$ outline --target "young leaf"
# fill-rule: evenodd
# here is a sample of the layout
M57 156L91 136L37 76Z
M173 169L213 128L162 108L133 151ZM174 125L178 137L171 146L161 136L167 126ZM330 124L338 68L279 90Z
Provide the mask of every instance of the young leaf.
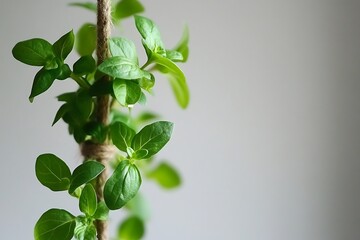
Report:
M187 26L185 26L183 33L183 35L180 41L177 46L176 46L174 50L178 52L183 56L183 60L180 62L186 62L188 58L189 54L189 49L188 45L189 41L189 30Z
M147 45L146 46L151 52L160 54L161 55L166 55L166 54L163 42L162 42L160 33L157 27L153 21L145 17L139 16L135 16L135 23L137 28L143 39L143 44Z
M96 38L97 34L95 25L90 23L86 23L80 28L76 35L76 39L75 41L76 45L76 49L80 56L92 55L96 47Z
M71 240L74 234L75 224L76 226L75 217L67 211L60 209L50 209L42 215L35 225L34 236L35 240Z
M140 13L144 11L144 8L141 3L137 0L121 0L116 4L113 16L116 20L118 20L131 16L135 14Z
M93 218L99 220L103 220L101 221L107 220L109 212L109 210L104 201L102 201L98 203L98 206L96 211L94 215L93 214Z
M13 53L14 58L23 63L34 66L44 66L47 62L52 60L54 57L53 49L51 44L45 40L43 39L35 38L29 40L23 41L16 44L12 50L12 55Z
M177 62L181 62L183 61L183 57L181 53L177 51L173 50L166 50L166 58L170 59L172 61Z
M42 154L37 158L35 166L35 170L37 178L41 184L47 187L53 191L63 191L68 189L69 187L71 177L71 173L69 168L63 160L52 154Z
M95 12L97 11L97 4L92 2L78 3L80 2L76 2L68 4L71 6L75 6L84 8L92 11Z
M190 97L189 90L187 85L185 76L181 70L182 69L179 69L177 65L170 60L158 54L153 54L152 57L153 61L155 62L162 67L166 69L166 71L165 71L160 68L158 69L160 70L168 74L169 74L169 78L171 86L178 102L179 104L182 108L186 108L188 105Z
M69 108L68 103L67 105L66 103L62 105L57 112L53 121L52 126L53 126L63 117L65 113L69 111Z
M127 39L123 38L113 38L109 40L109 48L112 56L114 57L116 56L124 58L136 64L138 64L138 57L136 52L136 48L133 42Z
M53 44L53 51L57 57L58 57L62 60L66 59L66 58L72 50L74 45L74 39L75 37L73 32L72 30L63 36Z
M135 135L135 131L122 122L116 122L111 125L110 129L111 137L113 143L116 147L124 152L126 152L128 147L131 145L132 140Z
M86 55L88 56L83 56L75 62L73 66L73 70L74 74L81 76L93 73L95 71L96 67L96 63L94 59L91 55Z
M150 74L145 71L141 70L137 63L132 62L132 60L130 59L120 57L116 56L117 57L112 57L107 59L101 64L98 67L99 70L104 73L112 77L131 80L132 79L138 79L144 77L148 77L149 75Z
M115 96L117 100L121 105L126 106L134 104L139 100L141 94L141 90L140 85L133 81L119 79L115 79L113 82L113 91Z
M170 165L168 163L162 162L153 170L147 174L148 177L155 180L159 185L166 189L170 189L178 187L181 183L181 179L179 173Z
M118 234L118 238L122 240L140 240L143 236L145 232L145 228L144 224L142 220L136 216L131 216L124 220L120 226L119 225Z
M35 76L32 87L30 96L29 97L30 102L32 102L34 98L44 92L49 89L55 80L57 76L57 71L55 70L47 70L44 68L42 68Z
M86 161L86 162L77 167L73 172L73 173L71 177L71 181L69 189L70 194L74 192L76 188L77 188L84 184L89 182L97 177L105 168L101 163L94 161Z
M86 214L86 216L93 216L97 209L97 198L95 190L91 184L86 184L83 190L82 191L79 201L79 205L80 211Z
M76 226L74 231L74 235L76 240L96 240L96 228L93 223L94 222L90 222L84 217L80 216L76 218Z
M143 112L139 114L136 119L137 122L142 123L157 119L159 118L159 115L156 114L152 112Z
M138 159L149 158L161 150L166 144L170 139L173 127L173 123L164 121L159 121L146 126L138 133L134 136L132 143L132 147L137 153L141 150L146 150L147 154Z
M126 204L126 208L130 211L131 215L136 216L145 221L149 220L150 218L151 213L149 204L148 202L140 192L135 196L135 197Z
M144 77L138 80L139 84L140 87L145 90L149 92L150 94L152 91L152 89L155 84L155 79L154 75L150 73L150 78L148 78Z
M132 164L127 160L121 161L111 177L107 181L104 188L104 196L105 202L109 209L113 210L118 209L122 207L130 200L136 195L141 184L141 178L140 173L136 166Z

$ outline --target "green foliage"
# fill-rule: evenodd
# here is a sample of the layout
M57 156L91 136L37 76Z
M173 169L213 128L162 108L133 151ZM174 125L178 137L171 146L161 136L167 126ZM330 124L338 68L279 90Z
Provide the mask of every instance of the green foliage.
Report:
M149 172L147 176L152 179L153 179L162 187L166 189L170 189L178 187L181 183L181 179L179 174L174 167L173 167L167 163L163 162L162 161L156 168Z
M145 230L144 224L142 220L142 219L139 218L135 216L131 216L124 221L122 223L119 227L118 232L118 239L121 240L138 240L142 238L144 234Z
M30 102L53 86L55 81L69 79L78 85L78 89L60 95L56 98L61 104L55 115L52 125L62 120L67 124L69 132L80 145L85 143L98 144L113 144L120 150L110 163L114 170L105 183L98 185L97 177L106 169L103 164L88 158L72 172L63 160L50 153L40 155L36 160L35 168L36 176L41 184L53 191L67 191L72 196L78 198L81 215L76 217L63 209L51 209L44 213L35 225L34 234L36 240L64 240L68 239L87 240L97 239L96 220L107 221L110 210L120 209L125 206L127 216L118 229L118 239L131 240L141 239L145 232L145 224L149 217L149 206L143 196L137 194L142 182L142 175L157 182L162 188L169 189L178 187L181 183L180 175L170 164L163 162L159 164L154 163L156 154L169 142L173 128L173 123L165 121L158 121L159 115L146 110L133 118L130 110L138 104L145 104L147 100L146 94L155 92L155 84L159 73L165 76L168 80L180 107L187 108L190 97L185 75L176 63L186 62L189 54L189 30L185 28L181 39L174 49L166 48L157 25L149 18L137 15L145 10L143 6L138 0L112 0L112 20L114 25L118 25L125 18L134 17L136 27L140 35L147 59L144 63L140 63L138 53L133 41L122 37L113 37L108 40L108 44L110 56L99 65L94 58L97 38L97 26L92 23L84 23L75 34L71 29L52 44L48 41L41 38L34 38L17 43L12 50L13 57L24 64L40 67L34 77L29 98ZM106 96L112 101L109 107L110 115L107 121L100 121L98 113L99 98ZM96 2L72 2L70 5L97 12ZM74 47L80 56L75 62L69 63L67 59ZM104 198L97 196L102 186ZM105 77L110 81L101 81Z
M132 147L136 153L142 152L146 151L146 154L140 157L139 154L137 159L143 159L151 157L162 149L170 139L173 127L173 123L164 121L159 121L146 126L137 134L134 137L132 143Z
M76 225L74 216L68 212L64 210L60 209L50 209L42 215L35 225L34 236L35 240L71 240L74 234L75 225Z
M141 184L141 178L140 173L137 167L128 160L125 160L120 162L120 163L106 183L104 189L104 197L107 207L112 210L118 209L122 207L130 200L135 196L139 189Z
M42 154L37 158L35 168L36 175L41 184L47 187L53 191L63 191L68 190L70 184L71 174L69 167L67 166L65 162L56 156L52 154Z
M89 182L96 178L105 168L101 163L94 161L86 161L75 169L73 172L69 189L69 194L73 193L76 189L77 188L84 184Z

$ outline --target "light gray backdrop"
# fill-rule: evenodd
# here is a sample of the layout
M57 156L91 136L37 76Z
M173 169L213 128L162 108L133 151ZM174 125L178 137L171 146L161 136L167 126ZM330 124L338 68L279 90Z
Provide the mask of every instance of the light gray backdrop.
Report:
M186 112L179 109L165 80L158 79L155 98L149 100L149 107L160 112L164 118L176 122L173 139L161 154L181 170L184 180L181 190L165 193L152 183L143 185L143 190L151 203L153 212L146 239L151 240L217 240L221 239L264 240L360 240L360 174L360 13L360 2L356 0L286 0L241 0L207 1L143 0L147 10L146 14L158 23L167 46L172 47L180 37L183 25L188 22L191 34L191 54L189 62L183 67L191 89L191 104ZM52 152L67 160L72 168L82 161L76 144L67 134L65 124L49 127L59 104L54 97L65 90L74 90L74 83L55 83L51 91L39 97L31 105L27 99L36 69L23 65L11 58L11 50L16 42L33 37L43 37L53 42L63 34L73 28L77 30L83 21L94 21L94 16L86 11L65 6L71 1L27 0L9 1L3 0L0 9L0 74L0 118L1 181L0 216L1 239L32 239L33 225L41 214L50 207L66 208L78 215L77 202L63 193L52 193L38 183L34 174L34 163L37 156L45 152ZM123 26L127 31L115 30L140 43L132 20L127 20ZM112 230L123 215L121 211L112 215Z

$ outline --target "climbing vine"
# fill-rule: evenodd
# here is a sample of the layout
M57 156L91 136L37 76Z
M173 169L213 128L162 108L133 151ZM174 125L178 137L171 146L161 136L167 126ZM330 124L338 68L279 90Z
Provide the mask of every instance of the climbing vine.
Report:
M68 126L68 131L80 146L84 161L72 171L61 158L51 153L42 154L37 157L35 165L36 176L41 184L53 191L63 191L78 199L81 214L77 215L63 209L53 208L42 214L34 227L34 239L39 240L69 240L74 238L79 240L108 239L107 226L110 211L126 208L127 215L119 226L117 239L132 240L141 239L145 231L145 224L148 219L145 200L139 191L143 178L156 181L162 188L171 189L180 185L181 179L175 168L165 161L156 162L156 155L170 140L174 124L168 121L159 120L158 115L147 110L133 117L130 110L141 104L145 104L148 96L153 92L158 73L164 75L168 80L180 107L186 108L189 102L189 93L185 76L176 63L186 61L188 57L188 31L186 27L182 38L176 47L172 49L166 48L161 38L159 29L152 19L140 15L145 9L138 0L121 0L117 1L99 0L97 4L92 2L80 3L72 3L71 5L97 12L98 19L97 24L86 23L80 27L76 34L71 30L52 44L48 41L40 38L34 38L17 43L12 50L14 58L25 64L40 67L34 78L29 98L31 102L50 88L55 81L75 81L79 87L76 91L63 93L56 98L62 103L54 118L53 125L62 119ZM139 62L137 50L134 43L127 38L110 36L109 21L116 27L124 18L132 18L141 38L147 60L143 63ZM67 59L74 47L80 58L71 65Z

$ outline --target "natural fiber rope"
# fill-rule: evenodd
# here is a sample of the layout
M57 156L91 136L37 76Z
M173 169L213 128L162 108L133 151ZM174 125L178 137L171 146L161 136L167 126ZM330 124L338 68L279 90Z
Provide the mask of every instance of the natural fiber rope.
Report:
M111 28L111 0L97 0L97 47L96 52L98 61L97 64L101 64L105 59L109 57L108 40L110 36ZM85 142L81 147L82 155L87 159L95 159L105 166L105 170L98 176L95 187L98 201L102 201L104 199L103 194L103 188L108 176L107 170L108 168L108 161L114 157L115 152L114 148L109 145L103 144L97 144L89 142ZM96 115L97 121L103 124L107 124L107 122L109 111L109 106L110 98L106 94L105 96L99 96L97 99ZM97 236L98 240L109 240L108 231L108 225L107 221L96 220ZM97 81L109 81L109 78L105 76Z

